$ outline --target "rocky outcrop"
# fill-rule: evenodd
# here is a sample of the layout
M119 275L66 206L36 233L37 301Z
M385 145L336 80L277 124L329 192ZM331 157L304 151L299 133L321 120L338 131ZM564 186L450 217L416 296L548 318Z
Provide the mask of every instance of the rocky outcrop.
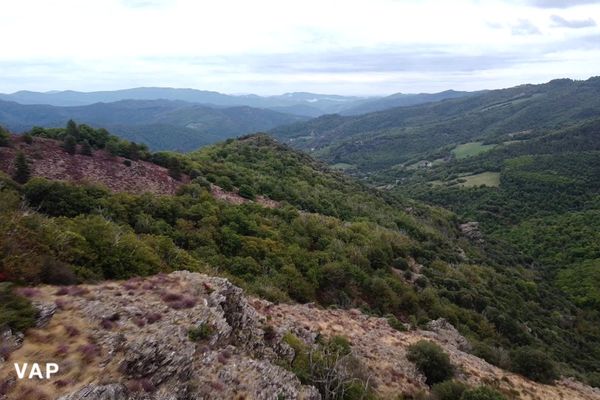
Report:
M421 340L430 340L441 345L458 371L456 378L472 386L486 384L524 400L600 400L600 391L575 381L562 379L554 385L542 385L496 367L469 353L469 343L448 321L441 319L429 322L426 330L397 331L390 326L387 319L368 316L357 310L323 309L315 305L277 304L247 297L242 290L224 279L188 272L177 272L142 279L63 288L41 287L32 294L34 301L46 316L38 328L30 329L24 337L7 331L1 333L3 341L12 341L14 351L8 355L11 361L50 361L59 363L60 372L50 380L18 380L10 363L0 363L0 400L22 399L105 400L264 399L321 399L315 387L302 384L296 375L281 366L295 358L294 350L281 338L291 332L308 346L313 346L321 337L344 336L351 345L353 359L360 365L360 373L379 397L383 399L414 396L429 389L424 378L407 358L407 347Z
M54 381L37 385L37 390L47 394L46 398L59 398L65 400L114 400L137 399L154 400L251 398L256 399L303 399L316 400L321 397L315 388L303 385L293 373L279 366L285 357L293 357L293 350L280 340L281 333L273 333L277 340L265 334L266 320L249 303L242 290L224 279L181 271L166 275L159 275L146 279L132 279L125 282L67 288L41 287L33 300L44 310L44 322L37 328L28 333L22 346L11 357L27 359L39 354L40 345L56 358L61 370ZM6 389L8 399L32 392L27 382L18 381ZM15 374L10 369L0 367L0 380Z
M484 243L483 235L479 229L479 222L472 221L459 225L459 228L464 235L470 240L479 243Z
M438 340L446 344L451 345L464 352L471 352L472 347L466 338L460 334L456 328L446 320L443 318L439 318L439 319L431 321L426 325L426 329L435 333Z

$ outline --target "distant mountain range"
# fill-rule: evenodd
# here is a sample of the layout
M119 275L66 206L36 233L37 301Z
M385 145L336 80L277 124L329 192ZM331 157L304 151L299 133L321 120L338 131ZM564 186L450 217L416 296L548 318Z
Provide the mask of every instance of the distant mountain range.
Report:
M38 92L22 91L11 94L0 94L0 124L16 132L26 131L35 126L55 127L64 126L69 119L99 127L104 127L126 139L147 144L152 150L171 150L188 151L224 139L261 131L267 131L279 126L300 122L326 114L354 115L365 112L465 96L470 93L450 91L433 94L396 94L388 97L372 98L314 94L303 92L264 97L253 95L228 95L215 92L190 89L158 88L135 88L125 90L94 92L56 91L42 93Z
M0 124L15 132L30 130L33 126L62 127L70 119L98 127L104 127L128 140L145 143L154 150L174 150L189 151L210 143L252 132L268 130L278 126L303 120L305 117L245 106L217 108L180 101L160 100L124 100L110 103L98 103L90 105L70 107L63 107L48 105L25 105L14 102L0 101Z
M380 110L392 107L418 104L466 95L467 92L446 91L434 94L395 94L391 96L370 98L365 97L330 95L317 94L304 92L288 93L274 96L242 95L229 95L216 92L191 89L148 87L121 90L89 92L65 91L38 92L26 91L21 91L10 94L0 94L0 100L11 101L26 105L41 104L57 106L80 106L103 102L114 102L124 100L171 100L208 105L212 107L223 107L244 106L267 109L302 116L315 117L325 114L339 113L348 115Z

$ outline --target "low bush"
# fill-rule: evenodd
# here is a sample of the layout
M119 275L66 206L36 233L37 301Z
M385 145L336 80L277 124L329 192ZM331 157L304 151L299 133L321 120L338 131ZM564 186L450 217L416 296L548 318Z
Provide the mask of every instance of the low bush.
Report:
M486 386L482 386L474 389L466 390L461 396L460 400L507 400L502 394L495 390Z
M434 395L436 400L461 400L462 394L469 388L464 383L452 380L448 380L440 383L438 383L432 386L432 392Z
M439 345L426 340L422 340L410 346L409 345L407 357L425 377L428 385L433 385L451 378L454 374L454 370L448 356Z
M188 330L188 337L193 341L200 341L209 339L214 333L214 329L210 324L202 323L196 327L193 327Z
M11 329L17 331L23 331L35 324L36 315L37 313L35 309L26 298L18 295L14 292L12 284L7 282L0 283L0 327L7 326Z
M543 383L549 384L558 378L558 374L555 363L553 361L547 354L540 350L529 347L523 347L516 350L511 353L511 369L515 372L520 374L530 379Z

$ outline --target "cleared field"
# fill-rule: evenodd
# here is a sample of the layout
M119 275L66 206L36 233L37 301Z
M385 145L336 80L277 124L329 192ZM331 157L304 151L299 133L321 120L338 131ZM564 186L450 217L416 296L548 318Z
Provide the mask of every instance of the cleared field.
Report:
M457 159L462 159L476 155L492 149L496 145L492 144L488 145L484 145L483 142L470 142L468 143L462 144L455 147L452 152Z
M356 166L351 164L345 163L338 163L331 165L332 170L333 169L342 170L348 170L355 169L356 167Z
M493 187L498 187L500 183L500 173L494 172L486 172L482 173L468 176L465 176L459 179L466 181L458 184L458 186L463 187L476 187L481 185Z

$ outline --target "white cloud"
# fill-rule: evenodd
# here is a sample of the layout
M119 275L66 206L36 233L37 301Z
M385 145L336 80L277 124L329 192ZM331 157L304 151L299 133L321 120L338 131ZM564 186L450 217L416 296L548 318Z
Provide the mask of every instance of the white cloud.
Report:
M376 0L313 0L293 1L271 0L226 0L203 2L192 0L25 0L15 1L1 0L2 12L0 59L0 93L22 89L41 90L64 89L91 90L121 88L143 85L180 86L231 92L279 93L292 90L347 93L386 93L411 90L420 91L492 87L521 83L526 76L583 78L595 73L589 65L600 65L597 50L583 35L600 34L597 27L582 29L551 29L557 22L551 17L557 12L545 7L557 6L559 2L490 1ZM600 4L585 4L561 11L561 18L568 22L585 21L600 15ZM566 43L576 48L579 39L586 40L585 60L578 64L563 57L551 62L546 59L547 54L564 54ZM515 71L525 75L520 80Z

